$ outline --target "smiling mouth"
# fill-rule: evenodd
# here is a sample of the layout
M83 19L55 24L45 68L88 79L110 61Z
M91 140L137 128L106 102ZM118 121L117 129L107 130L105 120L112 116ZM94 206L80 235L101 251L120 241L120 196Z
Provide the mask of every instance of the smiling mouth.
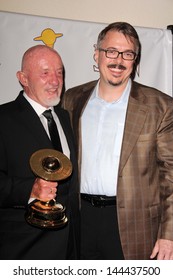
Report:
M108 69L109 69L111 73L114 78L118 78L121 77L122 74L125 69L126 71L126 67L122 65L114 64L110 64L112 65L108 65Z
M120 64L112 64L108 65L108 68L111 69L122 70L126 70L126 67Z
M52 95L57 94L58 90L57 88L55 89L48 89L47 92Z

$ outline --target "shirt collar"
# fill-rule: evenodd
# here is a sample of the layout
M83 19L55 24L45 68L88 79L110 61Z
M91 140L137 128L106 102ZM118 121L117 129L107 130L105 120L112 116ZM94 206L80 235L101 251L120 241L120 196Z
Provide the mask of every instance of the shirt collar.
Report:
M53 110L53 107L46 108L32 99L24 92L23 95L30 104L37 114L38 116L42 115L42 113L46 110L50 109Z
M118 100L112 102L112 103L116 103L120 101L124 102L127 101L130 93L132 83L131 79L129 79L125 89L124 90L121 96ZM99 84L100 80L99 80L96 85L92 93L90 100L92 100L96 98L101 99L98 94Z

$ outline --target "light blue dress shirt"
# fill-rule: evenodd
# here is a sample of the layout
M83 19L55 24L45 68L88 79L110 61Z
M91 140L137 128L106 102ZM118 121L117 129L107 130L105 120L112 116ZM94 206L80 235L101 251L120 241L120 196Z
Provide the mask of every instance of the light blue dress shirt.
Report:
M109 103L100 98L98 94L98 83L94 90L84 111L82 117L82 154L81 177L81 193L84 193L100 195L115 196L117 189L117 179L119 164L122 143L124 128L127 107L131 86L131 81L130 79L121 97L116 101Z

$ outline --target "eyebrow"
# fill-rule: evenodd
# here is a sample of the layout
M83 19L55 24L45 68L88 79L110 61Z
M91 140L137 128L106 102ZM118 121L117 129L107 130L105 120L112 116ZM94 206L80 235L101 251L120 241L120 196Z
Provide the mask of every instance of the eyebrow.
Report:
M118 48L110 47L106 48L102 48L105 50L112 50L119 51ZM131 49L127 49L122 52L134 52L136 51ZM102 49L101 47L100 49Z

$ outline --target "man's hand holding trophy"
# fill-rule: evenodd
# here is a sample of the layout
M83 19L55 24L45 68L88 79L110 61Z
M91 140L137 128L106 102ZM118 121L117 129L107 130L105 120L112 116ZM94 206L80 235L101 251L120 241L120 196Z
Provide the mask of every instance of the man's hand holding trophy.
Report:
M59 228L64 226L68 222L67 218L65 214L65 208L61 203L57 203L55 199L57 192L58 181L63 180L70 176L72 172L72 165L70 160L62 153L56 150L50 149L41 149L31 155L30 161L30 165L33 172L37 177L34 184L31 195L34 199L28 206L28 210L26 213L25 217L28 223L34 226L42 228Z
M33 186L33 187L30 198L34 198L43 201L49 201L55 198L56 197L58 182L52 182L43 180L45 179L39 178L37 177Z

